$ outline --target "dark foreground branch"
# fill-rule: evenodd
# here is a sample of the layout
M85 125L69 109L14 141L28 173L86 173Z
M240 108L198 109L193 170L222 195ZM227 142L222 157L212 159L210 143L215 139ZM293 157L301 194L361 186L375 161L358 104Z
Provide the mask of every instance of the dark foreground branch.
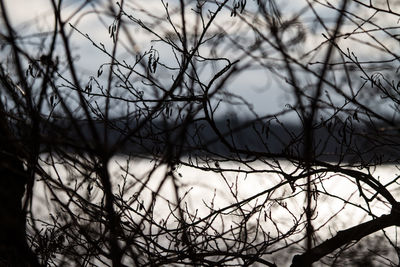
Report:
M339 232L338 231L337 235L308 251L302 254L296 255L294 256L291 267L300 267L311 266L311 264L319 260L323 257L331 253L335 250L352 241L357 241L379 230L381 230L390 226L400 226L400 214L396 212L392 212L391 214L382 216L372 220Z

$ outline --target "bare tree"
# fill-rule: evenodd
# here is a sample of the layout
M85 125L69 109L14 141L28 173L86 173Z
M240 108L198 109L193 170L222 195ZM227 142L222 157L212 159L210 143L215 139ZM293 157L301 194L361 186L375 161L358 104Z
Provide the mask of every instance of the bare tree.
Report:
M6 1L1 1L1 16L0 115L1 158L0 167L0 262L7 266L149 266L172 265L225 266L231 265L310 266L316 262L329 265L367 263L359 260L361 254L373 264L392 266L398 264L397 227L400 223L397 196L398 130L398 37L399 5L393 1L371 1L343 0L332 3L328 1L248 1L244 0L204 1L87 1L80 3L49 0L46 12L52 18L48 30L33 28L27 30L12 22L13 10ZM254 106L252 102L262 102L249 97L253 85L273 94L282 94L282 107L276 110ZM362 238L376 238L386 249L363 248ZM379 170L391 167L382 177ZM189 177L194 173L199 174L194 180Z

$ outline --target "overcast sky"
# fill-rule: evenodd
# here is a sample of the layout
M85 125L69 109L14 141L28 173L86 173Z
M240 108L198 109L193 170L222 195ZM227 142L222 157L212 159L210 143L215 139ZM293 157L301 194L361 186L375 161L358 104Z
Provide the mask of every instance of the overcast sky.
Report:
M288 86L282 81L273 78L273 76L265 70L249 70L234 78L229 89L245 98L249 102L253 104L255 111L261 114L270 113L282 110L286 104L291 103L290 90ZM48 0L7 0L6 4L9 14L15 27L22 34L37 32L44 32L51 29L52 22L51 9ZM88 77L91 75L95 76L99 65L109 60L106 57L93 48L92 44L87 40L78 34L74 34L72 38L74 46L75 52L80 55L79 64L82 70L81 74ZM112 41L108 34L108 25L111 24L112 20L99 21L98 17L94 14L85 16L79 20L72 20L83 33L88 33L95 42L102 43L108 48L112 48ZM311 49L323 39L322 35L319 32L311 34L304 44L304 50ZM64 2L63 11L65 18L78 7L82 1L69 0ZM147 0L143 2L139 1L136 3L143 4L154 12L162 12L162 7L159 0ZM300 3L296 7L294 3L299 3L302 1L282 1L283 5L287 4L285 11L298 10ZM146 37L137 33L135 36L140 44L148 47L152 45ZM333 13L322 9L318 11L328 19L334 18ZM368 54L368 51L363 51L363 46L356 50L361 53L360 57L364 54ZM304 18L310 18L310 13L305 13ZM248 1L249 9L254 1ZM229 13L226 19L229 22ZM95 7L97 1L93 1ZM232 112L238 112L235 108ZM368 56L373 58L373 54Z

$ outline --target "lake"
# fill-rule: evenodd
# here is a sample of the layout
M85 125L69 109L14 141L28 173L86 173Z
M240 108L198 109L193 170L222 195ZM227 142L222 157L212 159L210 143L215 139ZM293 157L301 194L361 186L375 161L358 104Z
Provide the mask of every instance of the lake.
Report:
M165 177L167 171L166 166L150 160L134 158L119 156L110 160L109 171L113 181L113 191L133 207L125 216L131 217L132 222L139 222L145 212L151 206L153 211L152 219L172 228L176 225L176 220L171 214L177 214L176 206L177 202L176 187L179 197L180 205L184 208L186 220L191 217L199 220L219 211L220 216L213 217L213 226L218 232L243 222L243 213L250 216L247 222L248 228L260 227L274 239L289 230L296 224L304 224L305 192L305 180L296 182L294 191L281 174L271 173L273 169L281 169L287 172L296 171L296 167L286 161L264 163L260 161L247 164L239 164L235 162L198 162L194 168L179 163L172 172L175 184L171 176ZM370 202L368 207L359 192L359 187L353 179L333 173L326 173L314 178L313 183L314 198L313 203L316 207L313 224L316 234L316 244L330 237L339 231L369 220L368 209L376 216L390 213L390 205L377 198ZM52 177L60 177L56 181L89 201L94 203L101 200L101 191L95 186L97 178L93 177L93 185L88 196L89 187L82 180L82 173L86 172L81 168L67 168L62 164L56 164L56 168L51 169L44 167ZM32 208L39 219L50 220L49 214L58 212L52 204L52 196L42 180L35 184L35 196ZM290 256L283 256L287 251L272 253L286 244L279 242L270 248L272 255L266 259L276 262L279 266L288 264L300 245L305 245L303 240L290 251ZM369 171L385 185L399 175L397 166L385 165ZM305 232L301 230L294 232L288 240L295 243L303 238ZM390 227L384 231L393 241L397 241L397 231L395 227ZM370 197L376 192L362 184L364 195ZM391 192L400 197L398 184L394 183L389 187ZM66 203L71 199L59 190L58 195ZM239 210L234 203L244 202ZM390 253L391 260L396 261L395 253ZM214 171L207 171L200 169L212 167ZM191 162L187 157L183 162ZM156 196L153 192L158 192Z

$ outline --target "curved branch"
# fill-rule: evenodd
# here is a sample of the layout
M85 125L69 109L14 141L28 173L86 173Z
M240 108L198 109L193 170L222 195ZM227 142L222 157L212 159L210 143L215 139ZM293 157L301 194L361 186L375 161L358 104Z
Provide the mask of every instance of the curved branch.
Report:
M399 213L392 211L393 212L387 215L383 215L377 218L342 231L338 231L337 235L327 240L319 245L308 251L302 254L294 255L292 262L291 267L300 267L311 266L311 264L319 260L323 257L331 253L335 250L352 241L357 241L375 232L391 226L400 226Z

